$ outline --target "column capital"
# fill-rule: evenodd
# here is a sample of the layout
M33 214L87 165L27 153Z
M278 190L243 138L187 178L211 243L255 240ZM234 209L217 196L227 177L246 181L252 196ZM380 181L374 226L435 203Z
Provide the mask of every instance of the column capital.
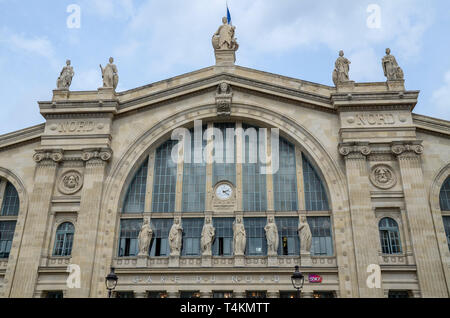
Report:
M340 143L339 146L339 153L346 158L350 158L354 159L358 158L363 159L367 156L371 154L372 151L370 146L369 143L358 142L354 142L352 143Z
M81 159L86 162L93 160L98 160L106 162L110 160L112 156L113 152L110 148L97 148L93 149L84 149L81 156Z
M40 150L35 150L35 154L33 155L33 159L36 163L47 162L59 163L59 162L63 161L63 150L59 149L38 149Z
M391 145L391 150L393 154L397 156L404 155L410 156L411 155L415 156L423 154L424 150L424 148L422 145L422 141L414 141L412 142L393 142Z

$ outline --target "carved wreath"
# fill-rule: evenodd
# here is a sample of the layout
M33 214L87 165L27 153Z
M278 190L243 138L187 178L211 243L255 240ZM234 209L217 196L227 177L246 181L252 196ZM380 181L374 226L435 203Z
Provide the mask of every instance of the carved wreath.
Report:
M58 188L60 192L64 194L69 195L73 194L77 192L82 188L83 184L83 178L81 174L77 171L76 170L72 170L63 174L60 178L59 184Z
M387 165L381 164L382 165L377 165L372 168L372 173L371 171L370 179L374 186L375 186L381 189L389 189L395 186L397 179L395 174L391 168Z

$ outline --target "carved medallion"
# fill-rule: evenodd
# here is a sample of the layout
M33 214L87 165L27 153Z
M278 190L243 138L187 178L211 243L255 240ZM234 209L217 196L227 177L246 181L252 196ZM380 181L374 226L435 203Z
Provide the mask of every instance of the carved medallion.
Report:
M392 169L388 165L382 164L380 165L375 165L372 169L371 176L370 174L370 179L374 186L375 186L381 189L389 189L395 186L397 179L395 174Z
M64 194L69 195L73 194L77 192L82 188L83 184L83 178L81 174L77 171L75 170L71 170L66 172L60 177L60 179L58 187L59 191Z

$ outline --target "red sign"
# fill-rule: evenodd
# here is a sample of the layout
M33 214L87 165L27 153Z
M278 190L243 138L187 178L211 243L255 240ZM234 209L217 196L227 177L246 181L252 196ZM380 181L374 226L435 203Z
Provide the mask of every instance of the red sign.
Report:
M312 283L322 283L322 279L323 280L321 276L319 275L313 274L309 274L309 282Z

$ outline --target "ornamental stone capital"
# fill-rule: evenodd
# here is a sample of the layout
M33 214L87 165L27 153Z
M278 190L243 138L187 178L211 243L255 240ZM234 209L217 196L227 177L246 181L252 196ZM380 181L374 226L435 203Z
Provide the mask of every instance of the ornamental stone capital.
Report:
M62 161L63 159L63 151L61 150L37 150L35 154L33 155L33 159L36 163L40 163L44 161L53 161L54 163L58 163Z
M407 154L421 155L424 151L424 147L422 146L420 141L420 143L396 143L392 144L391 149L392 153L397 156Z
M339 153L346 158L350 156L355 156L364 157L370 155L372 151L368 143L341 143L339 146Z
M86 162L97 159L98 160L104 161L106 162L110 160L112 156L112 150L107 148L103 149L89 149L83 150L83 152L81 156L81 159Z

